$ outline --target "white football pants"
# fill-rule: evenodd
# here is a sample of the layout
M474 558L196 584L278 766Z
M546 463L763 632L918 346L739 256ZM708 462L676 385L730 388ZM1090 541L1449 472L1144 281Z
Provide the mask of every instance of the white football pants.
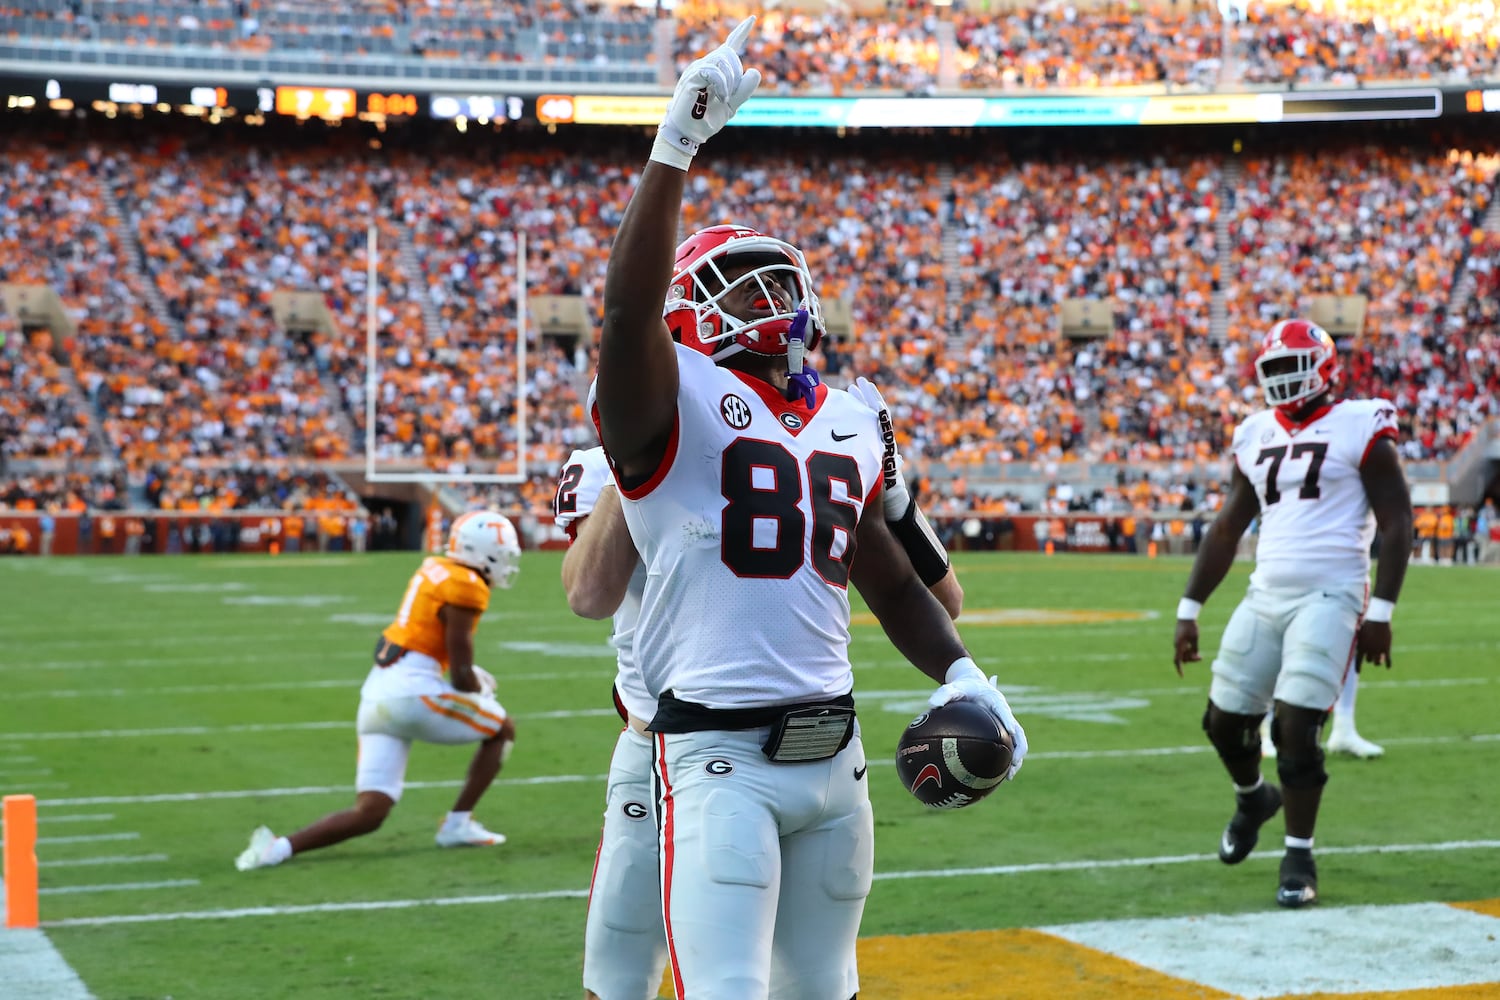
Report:
M1367 584L1363 580L1340 587L1305 589L1251 587L1228 621L1213 667L1210 700L1223 711L1249 716L1269 711L1273 699L1297 707L1326 711L1335 703L1353 658L1358 626L1366 603Z

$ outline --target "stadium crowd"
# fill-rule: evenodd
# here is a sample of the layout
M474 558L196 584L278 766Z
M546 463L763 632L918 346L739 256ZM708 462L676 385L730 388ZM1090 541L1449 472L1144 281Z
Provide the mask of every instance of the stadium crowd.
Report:
M682 0L672 8L673 57L678 68L717 41L726 25L752 11L763 17L748 56L764 70L772 93L845 93L868 89L922 94L938 88L1033 90L1169 84L1207 88L1222 84L1348 84L1387 79L1480 79L1495 74L1500 56L1500 22L1493 0L1299 0L1082 5L1046 0L1022 6L970 0L946 7L896 0L883 5L763 5L717 0ZM0 4L0 38L62 38L146 47L189 46L252 51L303 52L312 60L341 55L411 55L442 60L644 65L654 59L653 24L668 13L647 5L559 0L360 0L335 7L303 0L171 0L159 4L133 0L3 0Z
M800 242L840 328L818 362L833 385L866 375L886 389L913 473L980 481L986 470L1023 464L1075 482L1095 462L1162 468L1152 487L1169 493L1221 457L1230 429L1257 403L1248 346L1271 321L1305 311L1316 293L1368 294L1367 337L1345 347L1351 392L1392 396L1400 405L1408 459L1451 456L1496 409L1496 238L1478 228L1494 187L1497 159L1351 141L1326 144L1315 159L1294 145L1272 145L1235 159L1134 147L1074 154L968 145L946 158L914 156L898 142L842 148L835 139L803 139L794 153L741 145L694 171L684 224L688 229L734 219ZM378 220L377 346L380 362L375 437L379 460L440 472L510 472L516 460L516 234L526 233L529 293L579 295L597 309L608 245L640 158L631 148L540 143L481 157L463 147L375 150L354 138L257 146L205 129L193 140L168 136L130 152L21 142L0 205L6 280L42 281L57 289L79 332L56 342L10 329L0 362L23 389L0 406L12 455L85 454L94 411L109 447L138 479L152 466L337 459L362 450L365 414L366 226ZM527 383L529 484L507 496L539 508L550 498L552 473L571 450L592 441L581 400L592 361L588 349L531 331ZM1058 302L1074 296L1110 298L1114 325L1098 338L1067 342L1055 335ZM274 321L273 292L320 292L333 327L294 335ZM1478 289L1449 317L1453 279L1469 272ZM1222 336L1211 327L1216 298L1229 312ZM143 249L144 269L133 266L132 240ZM1222 221L1229 235L1225 257L1215 229Z

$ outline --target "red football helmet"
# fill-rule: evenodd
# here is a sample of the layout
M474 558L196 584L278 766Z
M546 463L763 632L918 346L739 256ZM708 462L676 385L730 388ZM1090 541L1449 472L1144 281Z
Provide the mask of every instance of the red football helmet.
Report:
M677 248L674 273L664 307L664 318L675 339L684 345L707 355L716 362L741 351L771 356L785 356L788 349L788 330L800 306L809 309L806 349L813 350L826 329L804 254L792 245L739 225L718 225L692 234ZM725 311L723 301L730 292L754 281L769 305L770 314L746 319ZM725 270L749 264L750 269L730 282L726 277ZM780 295L768 287L767 276L780 286Z
M1318 326L1306 320L1294 319L1279 322L1268 332L1255 358L1257 377L1267 403L1290 416L1296 413L1306 401L1336 386L1341 373L1334 342L1328 333Z

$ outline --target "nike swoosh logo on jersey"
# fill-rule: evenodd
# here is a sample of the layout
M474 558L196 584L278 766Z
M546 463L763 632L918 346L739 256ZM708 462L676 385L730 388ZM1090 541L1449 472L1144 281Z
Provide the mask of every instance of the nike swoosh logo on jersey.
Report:
M846 434L841 434L835 431L830 433L834 441L841 442L857 436L857 432Z
M854 779L857 781L862 779L865 775L868 769L868 765L867 765L854 769Z

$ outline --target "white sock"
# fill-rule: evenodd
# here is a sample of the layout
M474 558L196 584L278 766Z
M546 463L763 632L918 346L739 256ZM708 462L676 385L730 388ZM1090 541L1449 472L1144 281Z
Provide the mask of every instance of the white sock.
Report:
M1264 777L1260 776L1253 785L1247 786L1234 785L1235 792L1239 795L1247 795L1256 791L1265 784Z
M449 826L458 825L467 822L471 817L471 811L450 811L445 820L445 826Z
M294 852L288 837L277 837L273 842L268 851L268 860L273 864L278 864L290 858Z
M1346 679L1333 710L1333 719L1335 724L1352 728L1356 701L1359 673L1351 670Z
M1288 835L1284 839L1285 846L1288 848L1297 848L1311 850L1315 841L1312 837L1306 838L1295 837Z

